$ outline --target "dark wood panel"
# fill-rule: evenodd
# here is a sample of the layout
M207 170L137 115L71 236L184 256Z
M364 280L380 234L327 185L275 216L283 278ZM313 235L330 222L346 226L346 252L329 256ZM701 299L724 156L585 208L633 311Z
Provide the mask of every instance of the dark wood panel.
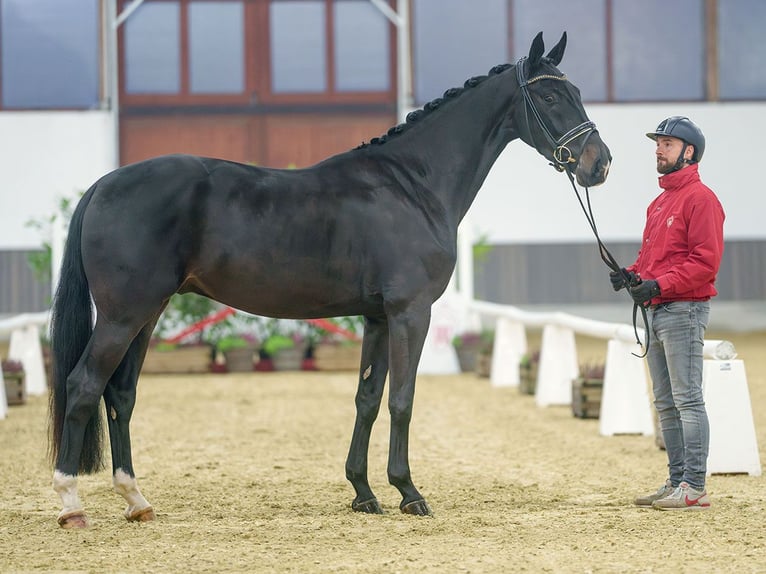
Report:
M333 155L347 151L366 141L383 134L395 123L395 117L387 114L372 116L350 115L306 114L285 116L268 116L264 118L267 143L265 147L265 165L276 167L306 167Z
M123 117L121 123L121 164L126 164L169 153L184 153L229 159L235 161L280 168L309 166L337 153L344 152L386 132L396 122L393 114L345 114L307 113L286 115L160 115Z
M213 116L185 116L126 117L121 120L121 161L123 165L148 158L171 153L187 153L197 155L222 158L246 163L251 162L257 163L260 158L260 140L257 136L260 131L258 126L262 120L258 117L217 115Z

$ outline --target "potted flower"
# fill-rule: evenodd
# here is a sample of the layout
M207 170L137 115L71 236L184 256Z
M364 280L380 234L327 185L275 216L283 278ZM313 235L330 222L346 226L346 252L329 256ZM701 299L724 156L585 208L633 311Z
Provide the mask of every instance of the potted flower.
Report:
M337 317L326 320L335 328L331 330L318 328L319 337L314 353L316 369L326 371L356 371L360 368L361 358L361 340L364 329L364 316L348 316L346 317Z
M218 304L206 297L196 294L173 294L165 311L158 322L143 365L143 372L150 373L204 373L209 371L214 358L213 348L206 338L209 327L190 334L179 343L168 343L168 339L203 320L219 308Z
M456 351L460 367L462 372L476 372L477 359L482 340L481 333L474 331L468 331L455 336L452 340L452 344Z
M25 372L21 361L6 359L1 362L7 401L8 406L24 404L26 399Z
M305 359L309 353L309 341L306 335L307 328L305 323L293 320L275 319L266 319L264 325L266 333L259 351L259 360L255 370L261 371L282 370L301 370Z
M481 377L489 377L491 374L492 355L494 343L494 331L488 330L484 330L481 334L481 339L477 357L476 372Z
M251 372L254 368L254 357L257 346L257 342L253 335L246 334L241 335L228 335L221 338L215 344L216 351L224 356L226 368L227 372Z
M596 362L594 363L587 363L580 366L578 375L572 382L572 409L574 416L581 418L599 418L605 366L603 362Z
M538 349L522 355L519 365L519 381L520 379L519 389L522 394L534 395L536 391L537 376L538 372L540 357L540 353Z

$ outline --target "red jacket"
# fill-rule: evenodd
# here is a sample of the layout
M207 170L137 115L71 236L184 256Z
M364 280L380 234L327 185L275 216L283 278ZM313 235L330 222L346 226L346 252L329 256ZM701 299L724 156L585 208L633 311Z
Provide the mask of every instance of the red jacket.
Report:
M655 279L660 287L660 296L652 300L652 304L673 301L704 301L717 294L714 284L724 249L723 234L724 211L714 192L701 182L697 163L683 169L659 177L659 185L664 191L649 205L641 248L636 262L627 269L638 273L642 279Z

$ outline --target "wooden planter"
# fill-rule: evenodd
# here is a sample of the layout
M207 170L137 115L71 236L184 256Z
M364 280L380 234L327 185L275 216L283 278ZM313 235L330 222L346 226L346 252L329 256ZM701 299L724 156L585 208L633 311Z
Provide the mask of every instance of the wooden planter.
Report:
M477 358L476 373L481 377L490 377L491 373L492 354L491 351L485 351L479 353Z
M170 374L205 373L209 372L212 358L211 347L203 345L197 346L183 346L168 350L159 350L150 348L145 359L142 372L148 374Z
M298 346L294 347L281 349L275 353L272 359L273 366L275 371L284 371L301 370L304 356L305 356L306 350L304 346Z
M20 405L26 403L27 396L26 392L25 377L24 371L19 371L15 372L3 372L4 381L7 403L9 406L16 405Z
M582 377L578 377L572 381L572 410L575 417L599 419L603 386L603 379L595 379Z
M223 352L228 372L252 372L254 369L254 359L255 349L251 347L233 349Z
M361 355L361 342L354 342L352 343L320 343L314 350L315 368L322 371L356 371L360 369Z
M520 382L519 387L519 391L523 394L534 395L536 391L536 387L538 370L538 362L534 361L534 362L521 363L519 366L519 378Z
M476 372L477 368L477 363L479 351L478 345L470 345L463 344L455 346L460 368L462 372Z

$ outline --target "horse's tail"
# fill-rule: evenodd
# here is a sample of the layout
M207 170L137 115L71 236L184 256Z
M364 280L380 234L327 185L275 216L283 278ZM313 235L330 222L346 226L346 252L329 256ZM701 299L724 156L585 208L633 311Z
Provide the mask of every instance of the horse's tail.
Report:
M79 361L92 334L93 317L89 287L82 261L81 241L84 214L96 188L95 183L81 199L73 214L65 247L59 281L52 306L50 336L52 367L50 390L49 421L50 431L49 456L55 466L61 446L65 414L67 409L67 379ZM104 438L100 407L93 414L86 427L79 467L79 471L86 474L95 472L103 468L103 454Z

